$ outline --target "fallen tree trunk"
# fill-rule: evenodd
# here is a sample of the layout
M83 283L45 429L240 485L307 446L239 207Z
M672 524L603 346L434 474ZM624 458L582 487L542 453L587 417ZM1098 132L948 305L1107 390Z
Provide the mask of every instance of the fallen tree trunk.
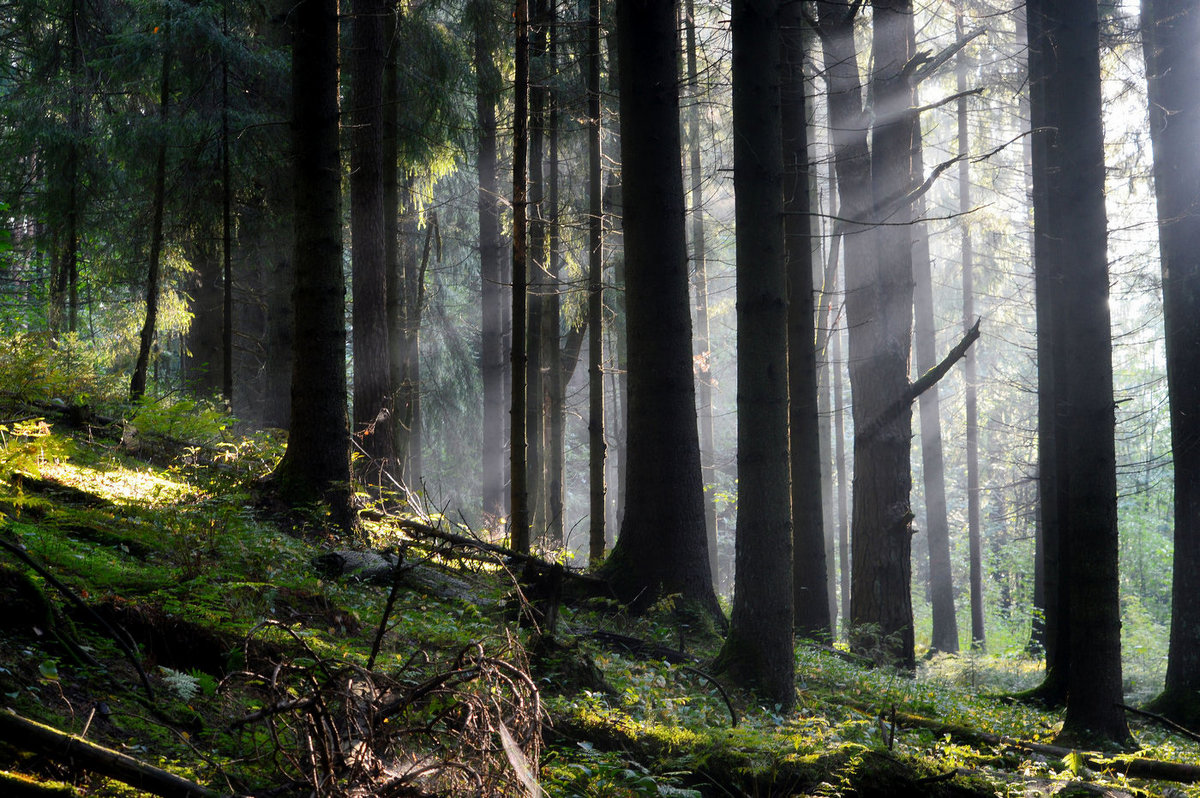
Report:
M114 779L142 791L167 798L218 798L218 793L174 774L121 753L90 742L82 738L24 718L10 712L0 711L0 740L19 749L47 756L62 764L79 767Z
M1085 765L1092 770L1120 773L1130 778L1185 783L1200 783L1200 766L1145 758L1116 753L1086 752L1081 753ZM1077 753L1077 749L1023 740L1004 735L998 735L905 712L896 712L888 718L901 726L926 729L939 736L947 734L956 741L966 743L1008 747L1053 757L1061 758Z

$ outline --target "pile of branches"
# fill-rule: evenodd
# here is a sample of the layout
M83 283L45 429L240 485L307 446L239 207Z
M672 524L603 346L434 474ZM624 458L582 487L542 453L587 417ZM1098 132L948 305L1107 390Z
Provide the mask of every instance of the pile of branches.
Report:
M420 654L391 674L317 656L301 637L283 624L268 622L255 629L260 634L273 630L293 637L303 654L260 671L231 674L222 685L239 680L262 708L231 724L240 732L249 757L286 781L271 792L334 798L366 796L512 796L541 794L536 781L541 743L542 712L537 689L529 676L525 654L514 638L507 637L490 651L480 642L464 648L453 661L433 670Z

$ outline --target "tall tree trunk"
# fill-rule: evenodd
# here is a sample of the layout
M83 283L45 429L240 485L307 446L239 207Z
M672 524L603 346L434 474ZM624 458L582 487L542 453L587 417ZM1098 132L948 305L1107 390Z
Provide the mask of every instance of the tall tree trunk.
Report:
M983 578L980 506L977 385L976 352L973 346L964 357L968 515L968 534L970 557L971 635L972 648L982 651L986 648L983 606ZM968 331L975 322L973 252L969 215L971 203L969 157L970 153L967 102L966 55L961 49L957 55L956 88L960 96L957 102L957 131L959 150L958 189L959 211L963 216L960 222L962 269L963 311L963 331ZM961 1L956 4L955 15L957 39L962 40L964 32L962 6Z
M492 11L491 3L481 2L476 5L477 21L474 42L477 117L479 121L479 144L477 158L479 181L478 201L481 274L481 370L484 394L483 425L483 510L485 517L500 518L505 512L504 485L503 357L502 270L497 144L496 99L499 77L486 36L487 25L493 21L484 13Z
M1028 39L1032 190L1037 334L1038 404L1038 464L1041 537L1040 557L1044 604L1046 675L1042 684L1034 691L1042 701L1056 706L1065 701L1070 658L1065 623L1069 598L1060 577L1062 481L1060 477L1059 402L1061 356L1057 356L1059 315L1063 292L1061 277L1056 273L1061 237L1054 234L1050 205L1050 177L1063 171L1053 162L1052 131L1059 129L1059 104L1049 77L1057 70L1055 46L1043 4L1026 4Z
M603 234L601 100L600 0L589 0L588 10L587 58L588 158L589 211L588 234L588 300L589 402L588 425L589 453L589 563L596 564L603 559L606 546L605 534L606 510L605 470L606 457L603 369Z
M334 523L346 529L352 526L348 416L346 402L344 291L342 260L340 180L341 176L338 127L338 20L336 0L300 0L291 13L294 39L292 73L293 109L292 144L295 185L295 329L294 340L304 343L295 349L292 383L292 423L286 451L273 475L282 497L299 504L323 500L329 503Z
M868 123L863 112L863 95L854 39L854 9L846 0L819 0L817 7L826 74L830 127L835 133L832 144L841 218L849 235L842 236L847 292L846 309L850 311L852 293L866 299L877 254L871 222L871 162L867 139ZM858 576L859 521L852 520L853 541L842 535L843 618L851 635L864 620L858 617L853 595ZM854 421L859 424L858 391L867 389L855 387L858 374L852 370L851 381L855 394ZM864 312L861 298L849 323L854 326ZM865 497L862 490L855 490L855 508ZM860 455L856 442L854 455L856 475ZM851 342L851 361L856 357L856 344ZM847 544L853 544L849 559L846 555ZM838 472L845 474L843 456ZM839 443L844 440L843 431L838 431ZM840 397L835 396L835 403L842 408ZM843 518L852 514L847 506Z
M228 79L228 58L222 55L221 163L222 173L222 338L222 373L221 390L227 410L232 411L233 403L234 368L233 337L233 223L232 212L233 190L231 175L231 140L229 120L230 103ZM223 7L222 29L225 36L229 35L228 11L230 0L225 0Z
M834 467L837 477L838 552L840 568L841 612L844 624L848 627L850 616L851 576L851 562L849 536L849 472L846 464L844 408L842 367L842 336L839 325L831 329L831 361L833 368L834 440Z
M1164 691L1154 702L1160 711L1190 726L1200 720L1200 438L1200 422L1194 410L1200 406L1200 350L1194 345L1200 338L1200 167L1194 147L1200 139L1200 106L1195 91L1200 82L1200 5L1194 0L1169 3L1164 0L1142 0L1143 36L1146 56L1159 223L1167 366L1174 473L1174 557L1170 645Z
M559 109L558 90L547 84L548 152L548 168L546 218L548 228L547 243L546 277L547 291L544 295L542 340L544 369L544 441L546 514L545 539L550 548L560 548L565 545L564 515L565 511L563 482L565 462L565 438L564 391L578 358L569 358L563 351L561 325L562 253L560 216ZM547 7L548 46L546 75L548 84L558 72L558 25L554 3Z
M526 418L526 394L528 367L527 347L528 299L528 248L527 243L528 169L529 13L528 0L516 0L515 20L516 24L514 98L513 192L511 361L510 518L510 546L518 552L528 552L530 548L530 521L528 483L528 440Z
M548 96L548 0L533 0L530 35L529 140L529 295L528 301L526 411L528 486L532 527L542 538L547 524L545 437L545 393L547 362L543 320L549 286L550 254L547 216L545 154Z
M1033 655L1040 655L1046 652L1046 610L1044 564L1044 539L1042 519L1041 479L1038 479L1038 495L1036 517L1034 524L1035 547L1030 637L1026 645L1026 651ZM1031 41L1027 24L1027 10L1023 7L1015 11L1016 41L1018 45L1024 45L1029 56L1024 66L1023 82L1028 89L1018 95L1018 117L1032 125L1030 109L1030 96L1032 89L1029 82L1029 63L1034 57L1030 47ZM1022 151L1024 184L1029 207L1033 208L1034 200L1032 179L1033 165L1033 152L1032 135L1022 136Z
M853 37L853 6L840 0L822 0L817 3L828 75L831 126L841 134L835 139L835 160L843 215L849 222L846 250L846 300L851 384L854 396L854 486L852 521L851 643L857 650L911 667L914 663L910 578L911 530L909 449L911 434L911 408L904 400L909 395L908 360L910 347L913 291L910 232L911 207L905 197L912 186L913 94L908 66L914 49L906 18L913 12L907 0L878 0L873 3L873 91L875 120L869 151Z
M688 292L688 271L681 161L677 11L675 3L646 0L617 0L619 82L628 340L628 413L625 511L620 536L602 571L621 600L644 607L665 595L675 594L716 617L720 612L711 583L705 528L692 359L692 334Z
M384 29L387 10L386 0L354 0L350 61L351 73L351 148L350 189L352 252L354 399L353 429L368 460L364 469L378 489L385 484L378 472L391 469L395 454L392 427L395 411L389 356L383 169L384 97L383 83L386 61Z
M783 241L786 281L786 360L788 377L790 452L790 501L793 532L793 614L796 633L818 639L830 639L832 632L828 598L822 496L821 444L817 400L816 336L814 300L811 198L809 187L808 118L803 67L805 39L802 4L788 1L771 9L763 8L760 13L778 12L777 34L782 38L779 59L782 186ZM750 212L765 213L769 208L751 207ZM746 487L739 468L739 492ZM751 181L746 188L751 191L762 191ZM770 252L748 256L765 258ZM762 80L751 71L751 80ZM769 161L757 168L769 169Z
M920 434L926 516L925 529L929 554L929 569L932 621L931 650L940 652L955 653L959 648L952 576L940 410L939 387L935 385L919 397ZM936 365L937 355L932 270L927 229L922 222L913 226L914 305L916 370L921 375ZM918 160L914 172L922 174L923 151L917 146L914 157ZM924 208L923 199L917 199L915 214L920 218Z
M1067 590L1068 611L1063 620L1069 654L1066 717L1058 739L1071 745L1109 741L1123 745L1131 742L1122 704L1114 406L1104 181L1104 162L1097 3L1093 0L1046 3L1036 0L1029 4L1031 15L1041 16L1041 29L1054 47L1055 67L1033 78L1047 81L1043 99L1057 103L1058 125L1047 157L1051 172L1034 174L1046 181L1048 231L1062 242L1049 280L1061 280L1062 295L1055 309L1055 439L1060 457L1059 552L1061 585Z
M168 28L163 52L160 85L159 127L154 178L152 219L150 234L149 261L146 289L146 312L139 340L139 350L130 388L131 399L136 400L142 397L146 390L147 374L153 341L156 333L163 236L163 220L165 205L166 164L170 86L171 51Z
M734 0L731 8L738 343L738 463L739 485L735 555L735 587L729 634L717 659L717 669L728 671L736 681L754 688L787 711L795 701L792 588L792 523L789 491L788 330L788 274L784 244L783 137L780 103L781 76L779 6L777 0ZM805 599L824 608L824 574L816 593ZM808 488L819 495L819 474L814 482L810 471ZM810 429L815 444L815 412ZM815 403L815 371L811 393ZM800 247L808 253L808 240Z
M710 560L710 568L714 587L720 589L720 576L715 494L716 490L716 474L714 464L713 385L711 373L711 343L709 322L706 238L704 216L700 124L700 101L694 0L686 0L684 18L687 73L687 84L691 95L687 118L691 214L691 231L695 327L694 331L697 380L697 395L702 474L705 490L705 519Z

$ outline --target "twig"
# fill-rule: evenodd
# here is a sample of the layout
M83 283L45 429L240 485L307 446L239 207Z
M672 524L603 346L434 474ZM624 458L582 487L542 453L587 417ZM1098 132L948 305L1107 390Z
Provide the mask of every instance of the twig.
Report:
M727 692L722 684L713 676L699 669L688 665L684 664L679 666L683 670L703 678L712 684L718 691L725 703L731 716L731 727L736 727L739 722L739 718L732 702Z
M1119 707L1129 712L1150 718L1166 726L1170 729L1190 739L1200 742L1200 734L1193 731L1160 714L1155 713L1140 709L1124 704L1118 704Z
M0 537L0 546L15 556L35 571L64 596L99 624L122 650L139 675L141 682L150 701L156 701L154 692L133 648L110 624L72 590L29 556L21 547Z

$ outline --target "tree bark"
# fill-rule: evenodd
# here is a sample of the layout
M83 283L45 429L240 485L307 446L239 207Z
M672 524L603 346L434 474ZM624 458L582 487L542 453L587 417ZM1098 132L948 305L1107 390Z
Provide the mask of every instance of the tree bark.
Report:
M808 117L803 68L805 28L801 3L787 2L778 6L780 47L780 110L784 232L783 255L786 265L787 322L786 329L790 441L790 499L793 530L793 614L796 633L828 642L832 634L826 561L821 458L820 423L817 405L817 365L813 270L811 195L809 189Z
M965 355L964 361L968 518L968 535L970 559L971 648L982 651L986 649L983 603L983 581L979 476L977 374L974 346ZM962 265L962 307L963 331L968 330L975 320L973 254L969 217L970 207L969 133L967 107L966 55L960 49L957 55L956 88L960 96L957 102L957 130L960 159L958 165L958 192L960 219L960 234ZM956 3L956 38L961 41L964 37L962 3Z
M1060 458L1059 485L1060 577L1068 595L1068 612L1063 618L1070 662L1067 674L1067 709L1059 742L1074 744L1091 740L1109 740L1123 746L1132 741L1121 705L1122 701L1114 406L1108 272L1097 2L1090 0L1051 3L1035 0L1028 7L1042 18L1043 31L1054 45L1055 69L1045 72L1046 98L1057 103L1058 123L1047 162L1052 171L1038 175L1046 182L1048 234L1058 237L1057 270L1048 277L1061 280L1062 295L1055 312L1055 439Z
M717 618L720 613L711 583L705 526L693 371L680 133L677 11L675 3L646 0L618 0L617 9L626 296L628 407L625 507L620 536L603 569L621 600L643 608L665 595L676 594Z
M346 402L345 336L338 119L338 20L336 0L300 0L291 16L294 37L292 74L293 110L294 213L296 282L294 291L295 339L305 344L295 348L292 376L292 423L287 448L273 475L283 497L299 504L323 500L330 504L334 523L345 528L352 526L348 416Z
M717 659L717 667L787 710L795 703L793 638L792 515L789 486L788 317L788 271L784 244L783 135L780 95L781 72L779 6L777 0L735 0L732 6L734 169L737 282L738 470L739 482L735 552L735 587L729 634ZM806 601L824 607L824 574ZM815 482L810 470L805 486L819 497L819 471ZM815 529L805 528L806 537L822 534L818 507ZM806 430L815 439L815 411ZM815 371L810 395L804 398L815 403ZM807 238L800 246L808 252Z
M604 220L602 175L601 100L600 0L589 0L588 11L587 64L589 217L588 224L588 345L589 403L588 426L589 452L589 563L596 564L603 559L605 551L606 501L605 470L606 459L603 369L603 310L604 300L603 271L604 249L603 228Z
M487 37L488 25L493 21L484 14L493 10L490 2L480 2L475 7L477 16L474 43L476 81L476 106L479 129L477 168L479 179L478 202L481 275L481 372L484 395L482 442L483 510L485 517L500 518L505 513L504 482L503 358L502 269L497 143L496 94L500 78Z
M140 334L138 355L130 386L130 398L135 401L145 394L150 357L157 326L158 304L163 238L163 221L165 206L165 192L170 82L171 54L169 26L165 36L160 83L159 128L154 177L152 218L150 234L149 261L145 296L146 302L144 322Z
M939 391L936 385L919 397L920 438L926 515L925 530L929 555L929 571L932 620L931 647L933 651L954 653L959 650L958 632L952 576ZM914 349L917 371L922 374L934 367L937 357L932 271L927 228L922 222L913 226L914 304ZM921 147L916 147L914 153L919 160L914 172L923 173ZM921 217L924 206L923 198L917 200L916 214Z
M713 385L711 367L712 348L709 319L706 238L704 212L700 125L700 97L694 0L686 0L684 14L687 73L687 84L691 94L687 117L689 189L691 205L692 278L694 294L694 344L697 379L697 397L703 485L705 490L705 519L709 552L711 576L715 589L720 590L720 571L715 494L716 473L714 465Z
M510 533L511 547L522 554L530 551L530 528L526 416L528 292L528 249L527 244L528 174L529 9L527 0L516 0L515 18L516 22L514 102L512 276L511 360L510 397L511 408L510 471Z
M1143 42L1146 55L1159 226L1167 373L1174 471L1174 556L1170 644L1164 692L1154 703L1164 715L1191 726L1200 721L1200 554L1200 421L1194 411L1200 404L1200 322L1200 160L1196 158L1195 145L1200 139L1200 104L1194 91L1200 82L1200 55L1195 44L1200 38L1200 5L1194 0L1170 3L1161 0L1143 0Z
M351 73L351 126L350 179L354 381L353 430L368 460L364 472L378 488L384 484L377 472L393 469L395 453L392 431L395 416L394 393L390 371L387 308L387 286L383 174L384 74L386 63L384 31L387 9L385 0L354 0L350 61Z

